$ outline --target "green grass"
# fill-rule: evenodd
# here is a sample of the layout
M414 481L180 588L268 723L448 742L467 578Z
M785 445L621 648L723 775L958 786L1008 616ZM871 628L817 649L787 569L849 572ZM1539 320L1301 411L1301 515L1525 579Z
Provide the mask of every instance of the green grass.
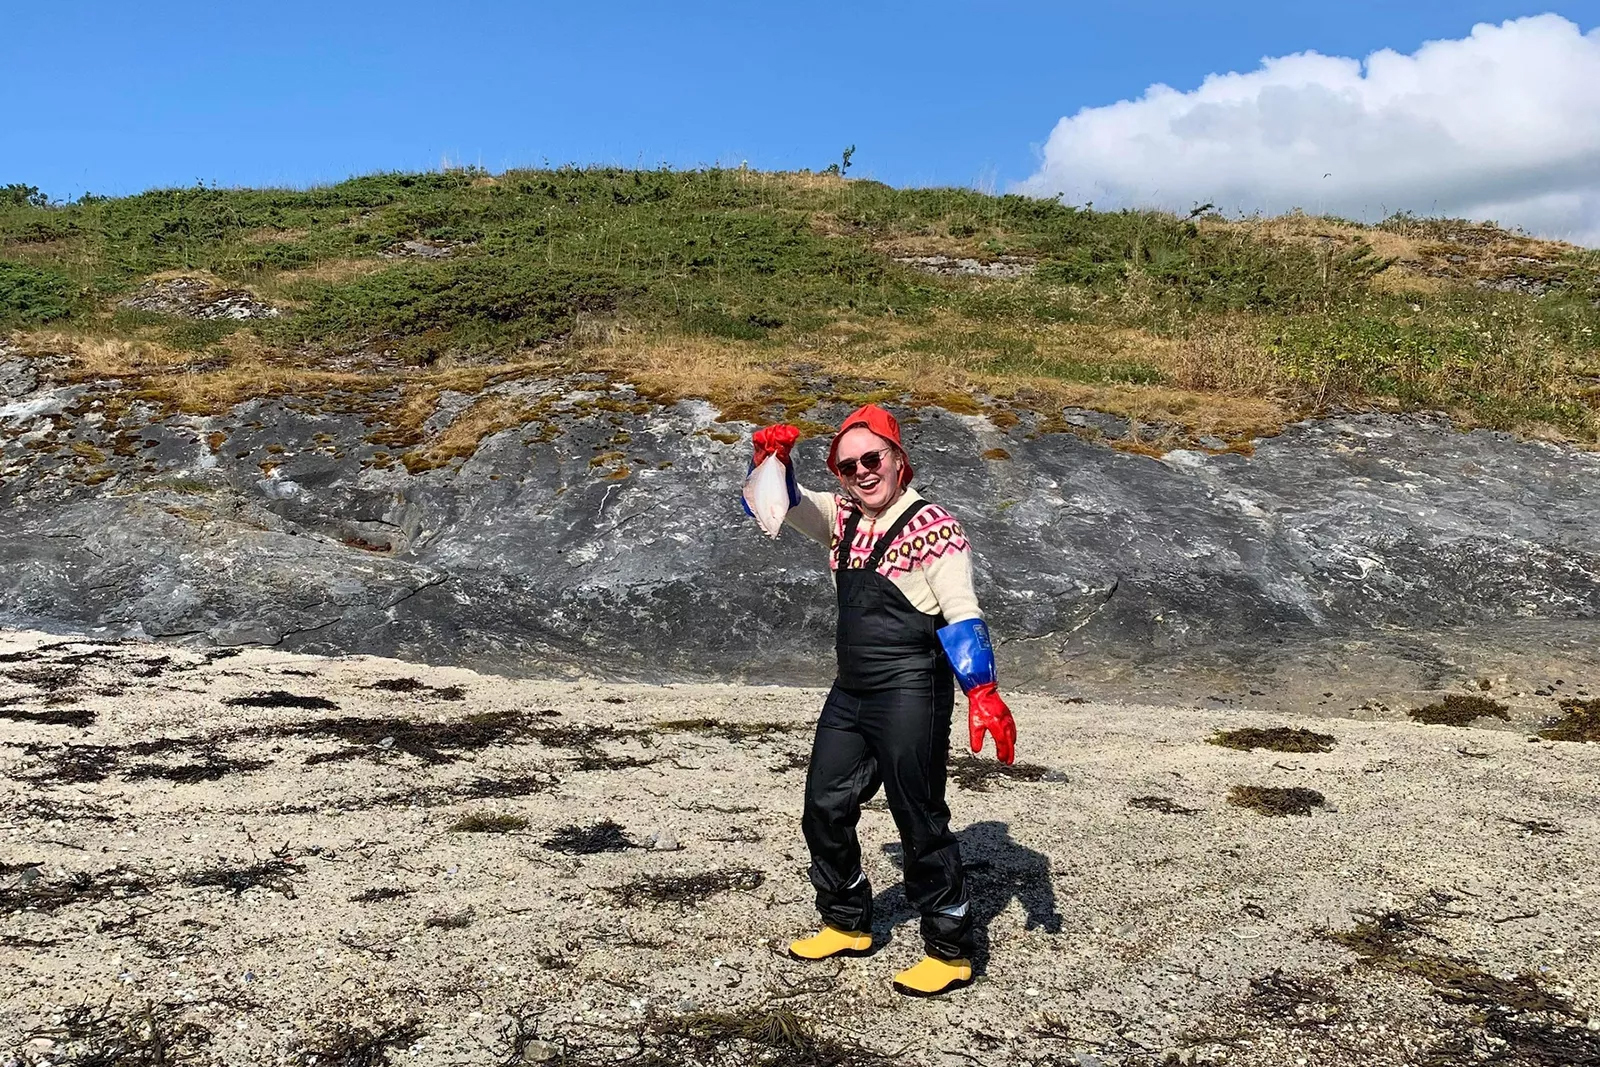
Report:
M1452 410L1488 426L1544 426L1587 441L1599 436L1595 376L1600 373L1600 253L1560 248L1521 268L1552 283L1543 298L1475 289L1468 278L1411 286L1386 284L1410 268L1377 251L1386 241L1455 248L1465 222L1398 217L1353 239L1285 239L1265 228L1141 211L1095 212L1048 201L954 189L896 189L874 182L713 169L696 171L565 170L378 174L310 190L185 188L46 207L21 192L0 198L0 330L63 328L156 341L178 351L206 351L250 336L260 349L305 363L365 348L397 351L410 366L506 360L537 345L576 352L586 323L622 325L634 338L699 338L781 373L845 326L856 332L840 351L879 361L871 377L891 378L896 365L913 384L935 367L959 385L1004 395L1012 382L1261 395L1291 415L1335 403ZM115 310L115 300L155 272L200 270L268 295L292 312L279 320L196 325ZM897 250L1019 256L1036 264L1032 277L1007 283L929 276L894 261ZM1173 352L1222 343L1235 353L1233 378L1200 371ZM383 258L387 249L412 239L454 246L454 256L437 260ZM1089 344L1086 331L1128 331L1132 348ZM1308 220L1302 229L1345 227L1339 220Z
M235 320L220 319L216 320L182 320L169 326L166 331L166 339L174 347L187 351L204 351L218 345L237 330L241 324Z
M59 271L0 260L0 327L19 325L39 325L67 318L73 313L77 302L75 289L70 278Z
M536 343L565 333L579 313L611 313L628 291L620 279L601 271L575 271L557 267L545 267L517 258L474 257L440 264L409 263L343 283L301 282L291 291L303 301L303 310L266 335L298 343L339 342L350 343L374 336L400 340L419 350L424 363L448 350L501 349Z

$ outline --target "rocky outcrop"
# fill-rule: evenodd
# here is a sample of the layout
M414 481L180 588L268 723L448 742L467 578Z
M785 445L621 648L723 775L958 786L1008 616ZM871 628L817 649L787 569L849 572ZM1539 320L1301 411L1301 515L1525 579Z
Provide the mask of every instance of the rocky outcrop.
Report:
M933 255L895 257L896 261L927 273L943 276L966 276L1008 280L1014 280L1028 275L1034 269L1034 263L1017 257L1001 256L986 260L937 254Z
M6 370L11 396L0 405L0 623L221 644L254 643L326 653L369 652L518 673L825 682L830 672L832 597L820 550L789 533L773 544L738 510L750 427L725 423L703 402L655 406L595 377L496 385L508 401L537 402L543 422L493 433L464 461L406 465L403 449L375 442L361 416L297 400L251 401L217 417L100 416L92 388L48 386ZM1177 691L1218 699L1317 703L1451 685L1510 672L1538 684L1596 666L1595 619L1600 612L1600 455L1486 431L1458 432L1443 420L1356 414L1294 425L1250 453L1179 450L1154 460L1077 436L923 409L907 429L923 492L961 515L980 554L979 591L998 637L1009 681L1060 690ZM797 451L803 480L823 483L822 446L807 441ZM445 433L470 399L446 393L427 432Z
M453 255L457 250L457 246L446 243L418 239L395 242L380 254L383 258L414 259L445 259Z
M246 290L227 286L208 278L195 276L182 276L147 283L133 294L120 301L120 306L128 309L202 320L245 320L281 317L281 310L261 300Z

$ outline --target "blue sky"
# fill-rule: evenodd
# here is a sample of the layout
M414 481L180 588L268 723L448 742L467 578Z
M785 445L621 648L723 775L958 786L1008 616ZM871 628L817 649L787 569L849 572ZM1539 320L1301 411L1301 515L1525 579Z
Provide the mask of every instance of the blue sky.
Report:
M57 5L0 0L0 68L7 72L5 119L0 125L0 181L33 183L56 197L126 193L161 185L304 185L376 170L436 168L444 158L490 168L568 162L687 166L718 161L767 168L824 167L849 143L858 146L852 173L893 183L1010 186L1039 170L1041 148L1062 116L1142 94L1154 82L1192 90L1208 73L1253 70L1263 58L1305 50L1359 57L1385 46L1407 54L1430 38L1463 38L1474 24L1554 10L1587 30L1600 23L1600 0L1548 4L1342 0L1336 3L1117 2L1113 3L560 3L185 3Z

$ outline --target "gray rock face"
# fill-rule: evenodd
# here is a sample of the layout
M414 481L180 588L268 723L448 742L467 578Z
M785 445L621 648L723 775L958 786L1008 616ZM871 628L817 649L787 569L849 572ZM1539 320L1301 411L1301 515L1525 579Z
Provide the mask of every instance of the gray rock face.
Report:
M407 258L440 259L449 258L456 250L456 246L425 240L408 240L395 243L379 254L386 258Z
M717 423L715 410L697 401L630 415L631 392L591 381L543 381L495 387L511 393L557 394L554 434L527 427L494 434L466 461L412 475L384 454L360 419L291 401L249 402L222 416L108 426L82 387L38 389L0 408L0 623L230 644L257 643L325 653L366 652L521 673L587 672L644 679L713 678L822 683L831 677L832 594L821 550L789 531L774 544L738 508L750 427ZM1362 415L1298 424L1245 454L1176 451L1157 461L1067 434L1040 434L928 409L907 430L922 492L961 517L977 549L979 594L998 639L1006 682L1055 689L1201 693L1258 703L1429 689L1485 675L1593 669L1600 598L1600 455L1489 432L1459 433L1440 420ZM804 441L796 451L802 481L824 485L823 442ZM133 440L84 478L84 448L103 452ZM447 393L439 419L447 423L463 403Z
M931 274L946 276L971 276L995 279L1013 280L1028 275L1035 267L1032 262L1015 257L1002 256L987 262L968 257L953 257L945 255L896 257L896 261Z
M21 359L0 359L0 398L21 397L34 391L38 385L38 379L30 363ZM0 357L4 357L8 352L4 347L0 345Z
M221 287L202 277L179 277L145 284L134 294L121 301L121 306L132 309L206 320L242 320L280 317L281 310L260 300L245 290Z

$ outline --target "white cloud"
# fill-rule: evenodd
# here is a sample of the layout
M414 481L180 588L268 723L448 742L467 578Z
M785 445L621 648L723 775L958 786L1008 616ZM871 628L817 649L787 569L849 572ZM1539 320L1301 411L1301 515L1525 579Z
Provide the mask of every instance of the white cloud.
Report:
M1549 236L1600 246L1600 27L1585 34L1569 20L1549 14L1494 25L1480 24L1465 39L1428 42L1410 56L1382 49L1363 61L1308 53L1265 59L1256 71L1210 76L1190 93L1155 84L1139 99L1080 111L1059 121L1045 146L1041 168L1018 191L1101 207L1152 206L1184 211L1207 201L1226 211L1279 213L1295 209L1373 220L1398 210L1486 219Z

